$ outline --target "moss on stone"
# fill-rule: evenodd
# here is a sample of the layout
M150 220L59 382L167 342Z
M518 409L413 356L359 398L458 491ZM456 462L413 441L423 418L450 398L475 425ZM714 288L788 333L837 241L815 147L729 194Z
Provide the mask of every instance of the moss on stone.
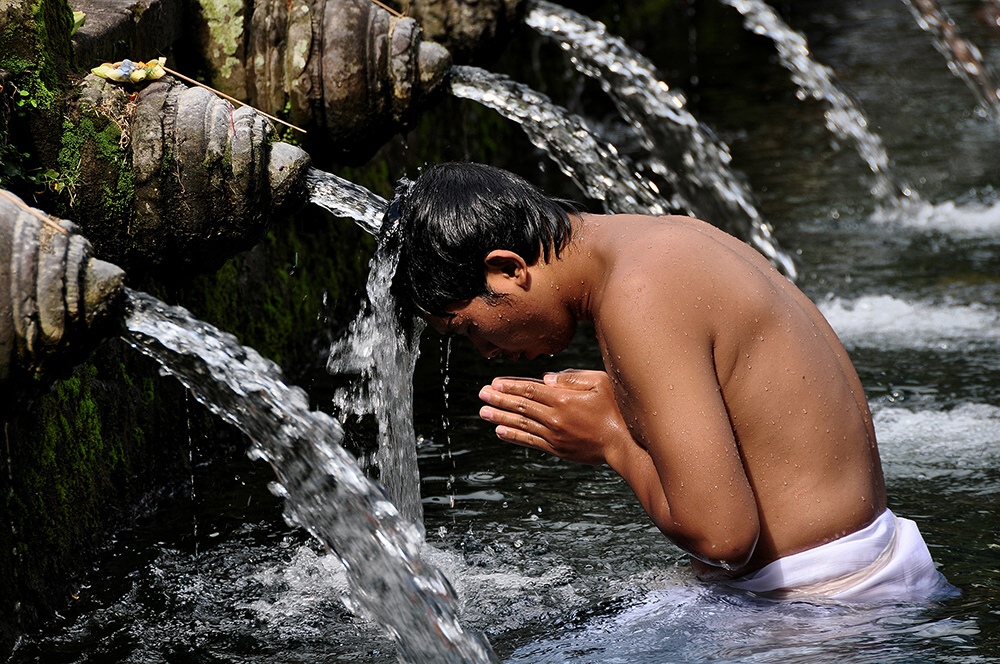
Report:
M205 22L207 32L206 55L214 70L213 81L217 87L232 94L243 95L245 90L233 88L241 88L243 84L243 65L241 60L244 37L244 4L242 0L200 0L196 3L200 6L202 18Z
M3 167L0 171L4 187L20 194L28 194L47 184L44 173L54 159L51 137L57 135L62 113L62 99L68 86L67 76L72 58L70 31L72 27L72 13L66 0L7 0L0 11L0 70L5 71L3 93L9 101L11 113L5 137L0 137L0 157Z
M254 348L295 375L321 363L324 344L331 339L337 326L341 326L355 313L374 242L351 222L334 219L317 208L308 208L286 222L275 226L257 247L230 260L214 274L199 276L190 284L163 294L167 299L183 303L198 317L238 336L241 342Z
M101 113L89 108L77 109L63 118L61 139L56 168L52 172L59 185L47 201L48 208L60 216L74 220L81 225L100 255L123 255L121 243L129 239L117 230L129 225L134 217L135 187L130 148L122 145L122 127L118 122L125 122L126 118L112 119L111 114Z
M56 91L65 87L65 76L72 58L70 34L73 24L72 10L66 0L14 0L6 6L6 23L0 30L0 67L15 75L15 81L21 89L29 90L41 105L51 103Z
M218 435L218 424L205 410L187 412L185 388L172 379L159 376L153 363L119 340L105 343L91 359L24 410L0 425L8 453L8 468L0 473L0 491L9 521L0 531L0 649L8 650L18 631L37 625L38 621L65 607L92 552L103 544L106 533L129 527L160 493L189 478L187 436L179 436L177 422L192 419L192 430ZM212 447L224 453L226 446Z

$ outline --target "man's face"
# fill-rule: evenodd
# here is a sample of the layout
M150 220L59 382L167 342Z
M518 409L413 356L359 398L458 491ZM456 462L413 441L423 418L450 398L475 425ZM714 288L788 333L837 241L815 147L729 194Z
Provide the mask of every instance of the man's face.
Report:
M522 357L533 359L539 355L556 353L564 349L571 339L575 330L575 321L569 316L561 315L551 307L545 308L527 297L504 296L491 303L481 296L448 307L444 316L427 316L428 323L440 333L447 336L466 334L484 357L491 358L501 355L513 360Z

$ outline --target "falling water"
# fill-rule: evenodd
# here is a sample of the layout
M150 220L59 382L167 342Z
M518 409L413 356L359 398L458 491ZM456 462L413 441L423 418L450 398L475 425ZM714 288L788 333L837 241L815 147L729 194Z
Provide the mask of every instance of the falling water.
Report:
M661 215L669 213L670 205L651 182L643 180L627 163L614 145L600 138L598 130L585 120L556 105L546 96L505 76L474 67L456 66L451 69L451 91L456 96L476 101L519 123L534 145L545 151L559 166L589 197L603 201L609 211Z
M366 290L368 299L358 316L349 327L347 336L332 346L327 366L330 373L358 375L358 380L334 394L334 403L342 416L374 415L378 423L378 447L375 459L381 484L403 515L420 526L422 515L413 414L413 375L418 355L417 340L423 323L418 321L411 335L400 329L396 319L395 304L389 288L398 260L398 254L381 241L371 264ZM312 202L340 216L352 218L368 232L378 235L387 204L385 200L361 186L317 169L310 169L306 176Z
M774 42L783 66L791 72L793 81L799 88L799 99L813 98L826 103L829 107L824 116L828 130L840 139L851 143L875 176L875 184L871 192L878 200L895 207L918 200L916 192L906 183L891 173L889 157L879 136L869 130L868 119L858 105L837 83L832 69L812 59L806 38L788 26L769 5L760 0L721 0L726 4L733 7L743 15L746 28L769 38Z
M146 294L129 291L128 338L132 345L161 364L164 370L178 378L203 405L247 434L254 441L249 456L269 461L279 478L272 486L276 494L286 497L286 518L303 527L341 558L351 584L353 608L382 626L395 639L404 662L495 662L490 644L481 635L466 633L457 622L457 600L449 583L440 571L420 559L421 533L414 523L404 518L378 487L368 480L350 455L338 444L344 434L338 421L323 413L309 409L307 393L284 382L279 368L252 349L239 344L236 338L194 318L184 309L167 305Z
M1000 119L1000 87L977 47L964 39L953 22L936 0L903 0L913 15L921 29L933 35L935 47L946 59L950 71L964 81L974 94L987 113L995 119Z
M754 203L750 189L730 168L731 157L727 148L687 110L684 96L659 79L653 64L618 37L608 33L604 25L553 3L542 0L534 2L525 22L540 33L557 40L570 54L574 66L582 73L596 79L643 141L645 147L656 158L654 169L676 188L684 207L690 212L721 226L746 239L791 278L795 279L796 271L793 260L778 247L770 226L762 218ZM662 164L674 164L676 168L667 167Z
M422 524L422 509L413 414L413 376L418 356L418 339L423 327L422 320L415 321L412 333L401 329L397 321L394 300L389 289L398 261L398 252L381 242L371 262L367 291L368 299L359 315L351 324L347 336L332 346L327 367L334 374L349 373L361 376L350 387L338 390L334 396L334 403L343 415L374 415L378 423L378 448L375 459L379 472L380 482L401 513L418 524Z

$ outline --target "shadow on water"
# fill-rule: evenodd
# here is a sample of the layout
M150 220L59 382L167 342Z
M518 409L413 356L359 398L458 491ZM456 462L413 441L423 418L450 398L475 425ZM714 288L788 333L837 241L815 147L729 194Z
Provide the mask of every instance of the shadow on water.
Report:
M639 3L593 10L653 61L673 88L685 90L692 110L730 147L734 166L744 173L783 247L795 253L802 289L819 304L846 342L872 403L892 509L917 521L941 569L963 594L924 606L884 605L879 607L778 603L712 590L693 581L683 556L653 528L622 481L607 469L578 466L498 443L477 417L479 388L494 376L600 366L599 352L584 328L565 354L528 363L486 362L462 339L450 345L424 334L414 387L414 420L427 541L420 556L445 573L459 596L463 626L486 634L503 660L523 662L1000 662L1000 470L1000 334L1000 210L993 187L1000 179L1000 129L983 114L899 0L818 1L783 8L790 26L807 34L814 57L829 66L861 106L893 159L894 172L918 191L923 205L904 217L876 214L869 171L853 150L843 149L826 133L821 103L800 103L768 40L741 31L742 16L722 3L692 3L670 16L678 25L658 25ZM146 662L395 661L391 642L347 609L340 598L349 584L338 562L281 520L281 502L263 491L273 477L267 467L242 460L224 468L196 466L196 499L179 501L146 526L121 538L78 602L44 633L25 639L12 662ZM595 92L559 82L571 68L558 48L526 33L512 51L543 54L544 67L500 64L517 80L528 69L531 84L574 112L614 106L590 101ZM947 11L994 69L1000 64L1000 42L974 18L979 2L955 0ZM326 409L337 385L318 368L310 397ZM534 180L546 181L543 155L509 155ZM667 44L662 34L690 26Z

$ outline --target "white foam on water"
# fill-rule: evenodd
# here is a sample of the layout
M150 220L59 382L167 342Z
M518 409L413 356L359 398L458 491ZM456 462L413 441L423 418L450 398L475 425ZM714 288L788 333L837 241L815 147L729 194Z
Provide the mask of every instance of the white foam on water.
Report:
M957 346L966 347L997 344L1000 339L1000 312L980 304L936 304L899 299L890 295L870 295L851 299L833 297L818 303L819 308L844 343L849 346L865 346L947 350Z
M593 590L581 587L580 580L572 568L566 565L556 565L539 574L529 574L497 558L495 564L483 567L470 565L457 553L427 546L421 554L447 574L460 598L463 621L478 628L501 633L515 630L537 621L549 622L556 617L565 616L575 608L585 607L594 601Z
M319 555L309 546L303 545L298 548L290 561L266 567L254 575L254 580L271 591L266 598L259 598L246 605L257 617L273 626L305 627L302 618L311 617L330 610L333 602L343 602L348 597L349 587L345 569L335 555Z
M527 573L497 558L495 563L484 567L468 565L460 554L425 545L420 555L444 572L458 595L463 621L500 633L520 628L534 621L547 620L593 602L593 590L579 587L579 577L569 566L561 565L547 568L540 574ZM336 556L319 554L310 545L301 545L289 561L263 568L253 579L269 591L262 597L244 605L270 626L292 634L315 636L317 616L339 614L341 605L353 611L346 574Z
M988 472L1000 466L1000 408L982 403L968 403L949 410L919 410L901 406L876 403L873 407L873 416L883 464L887 477L915 477L926 478L945 477L960 478ZM989 493L1000 492L998 482L976 482L977 491Z
M960 204L950 201L934 204L922 201L896 210L878 209L871 218L876 223L896 224L913 229L933 231L961 237L971 237L996 236L1000 239L1000 201L992 201L988 203L974 202Z

